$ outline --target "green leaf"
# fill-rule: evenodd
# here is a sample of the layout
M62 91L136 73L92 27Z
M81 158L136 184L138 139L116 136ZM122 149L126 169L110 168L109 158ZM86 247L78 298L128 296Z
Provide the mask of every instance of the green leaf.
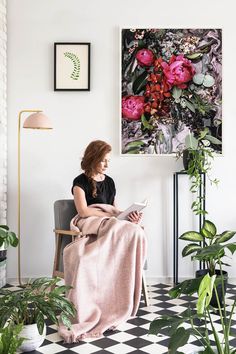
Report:
M187 256L200 249L201 249L201 246L197 244L193 243L190 244L184 247L184 249L182 251L182 255L183 257Z
M194 316L189 308L184 311L176 315L164 316L166 315L161 316L161 318L158 318L151 322L149 329L149 334L153 334L157 335L162 331L160 330L164 329L168 328L168 333L169 331L170 336L176 332L178 326L187 321Z
M130 154L139 154L140 150L140 149L144 143L144 142L140 140L135 140L137 141L133 141L127 144L125 148L126 149L125 153Z
M18 244L18 240L15 233L14 233L10 231L7 233L8 239L9 237L9 243L12 245L10 246L16 247Z
M0 237L4 239L5 239L5 238L7 234L6 230L2 229L0 229Z
M69 329L71 328L71 322L67 316L63 313L62 313L60 317L61 319L61 320L65 326Z
M188 341L190 334L189 330L182 327L181 327L179 328L178 328L174 335L170 338L169 347L168 345L169 352L170 354L174 354L178 348L184 346Z
M169 294L171 298L176 298L180 296L181 294L190 295L191 295L197 292L202 279L203 279L203 275L202 277L195 278L186 280L178 284L169 291L168 294Z
M202 139L206 138L207 134L209 133L209 129L207 128L203 128L205 129L201 131L199 135L198 140L202 140Z
M189 149L196 150L198 147L198 143L197 139L192 135L194 134L188 134L185 139L185 145L187 149Z
M144 142L140 140L135 141L131 142L126 145L126 148L130 148L139 147L145 144L144 143Z
M210 135L206 135L206 137L204 137L212 143L216 145L221 145L222 143L223 142L218 139Z
M6 225L0 225L0 229L9 230L9 227Z
M194 53L192 54L187 55L185 56L189 59L195 60L193 59L198 59L202 57L202 53Z
M3 354L15 354L17 350L26 338L20 338L19 335L23 327L23 324L16 325L8 324L8 326L0 329L0 353Z
M177 100L181 97L182 93L182 89L181 89L176 86L174 86L172 90L172 96L173 96L175 100Z
M65 294L68 289L67 286L60 286L58 287L57 287L54 289L53 290L51 293L51 294L55 295L54 294L58 295L63 294Z
M215 80L211 75L207 74L207 76L206 74L203 80L203 85L208 88L208 87L212 87L214 85L215 81Z
M144 71L142 74L137 77L133 83L133 90L134 94L139 94L144 88L147 83L148 72Z
M213 244L209 246L207 246L198 251L196 255L191 257L193 258L192 259L200 260L204 260L208 261L213 258L216 259L216 258L224 256L224 248L229 246L217 244Z
M137 149L130 149L125 152L127 154L139 154L139 150Z
M193 82L198 85L199 85L203 84L204 76L206 75L199 73L201 74L195 74L193 77Z
M40 335L42 335L44 328L45 324L44 317L42 313L42 312L39 311L36 317L36 321L38 330Z
M191 102L187 100L185 100L186 106L186 107L194 113L195 113L195 108L192 102Z
M233 255L236 250L236 244L234 243L230 244L224 246L227 247L230 251L232 255Z
M152 130L154 127L150 124L148 122L144 114L142 114L141 119L141 121L143 125L146 129Z
M150 325L148 333L156 335L160 333L160 332L163 328L170 327L172 324L172 318L162 316L164 317L162 318L156 319L151 322Z
M208 220L205 220L203 225L203 229L204 229L209 232L214 236L215 236L217 231L216 226L213 224L214 223Z
M47 306L43 303L45 302L40 302L38 299L37 304L37 306L39 310L40 310L43 315L44 315L53 322L53 323L58 324L58 320L56 315L55 313L55 309L50 307L50 305Z
M194 241L202 241L204 240L203 236L199 233L194 231L189 231L187 232L186 232L179 237L179 239L183 240Z
M3 225L1 229L0 227L0 245L1 247L4 243L6 248L10 245L14 247L16 247L18 244L18 240L15 233L11 231L8 231L8 226Z
M214 275L211 277L210 278L209 274L206 274L202 280L199 287L198 293L197 308L197 312L199 315L203 315L206 307L208 307L211 299L216 275Z
M216 242L217 243L223 243L229 240L234 236L236 232L232 231L224 231L222 234L218 235Z
M207 230L203 228L201 230L201 234L206 238L212 239L214 236L211 234L212 233Z

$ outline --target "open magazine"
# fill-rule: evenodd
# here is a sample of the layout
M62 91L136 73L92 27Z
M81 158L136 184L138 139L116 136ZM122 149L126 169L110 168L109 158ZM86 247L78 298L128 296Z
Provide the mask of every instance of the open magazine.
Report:
M140 211L146 207L147 205L147 199L146 199L142 202L135 202L117 216L117 219L122 220L128 220L127 218L130 213L136 211Z

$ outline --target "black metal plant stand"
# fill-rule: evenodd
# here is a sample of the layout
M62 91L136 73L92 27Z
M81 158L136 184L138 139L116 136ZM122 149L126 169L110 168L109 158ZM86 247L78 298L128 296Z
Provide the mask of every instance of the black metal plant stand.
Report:
M181 172L175 172L173 175L173 280L174 284L178 284L178 254L179 250L178 249L179 227L179 221L178 223L179 215L179 192L178 190L179 176L184 176L184 175L188 177L187 172L183 171L179 171ZM205 206L206 186L206 176L204 172L200 172L201 181L199 191L199 195L197 195L201 198L202 204L202 210L206 210ZM205 217L205 216L201 214L200 213L198 217L199 219L199 231L200 231L204 221ZM202 269L202 262L199 262L200 269Z

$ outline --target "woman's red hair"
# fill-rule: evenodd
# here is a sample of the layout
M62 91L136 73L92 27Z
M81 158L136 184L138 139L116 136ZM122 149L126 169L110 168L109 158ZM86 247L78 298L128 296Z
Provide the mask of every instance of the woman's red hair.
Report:
M96 185L96 181L92 179L92 176L97 173L97 168L99 164L104 158L106 154L111 152L111 146L105 142L100 140L95 140L97 141L92 141L87 147L85 150L84 155L81 162L81 167L85 174L89 179L91 184L92 184L92 193L93 197L96 197L97 193Z

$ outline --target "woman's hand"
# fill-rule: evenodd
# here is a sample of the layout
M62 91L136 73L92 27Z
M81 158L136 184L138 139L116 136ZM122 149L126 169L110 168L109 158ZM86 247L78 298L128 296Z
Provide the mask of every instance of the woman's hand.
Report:
M141 219L143 214L141 212L135 211L133 212L131 212L128 216L128 220L133 223L137 224L139 223Z

